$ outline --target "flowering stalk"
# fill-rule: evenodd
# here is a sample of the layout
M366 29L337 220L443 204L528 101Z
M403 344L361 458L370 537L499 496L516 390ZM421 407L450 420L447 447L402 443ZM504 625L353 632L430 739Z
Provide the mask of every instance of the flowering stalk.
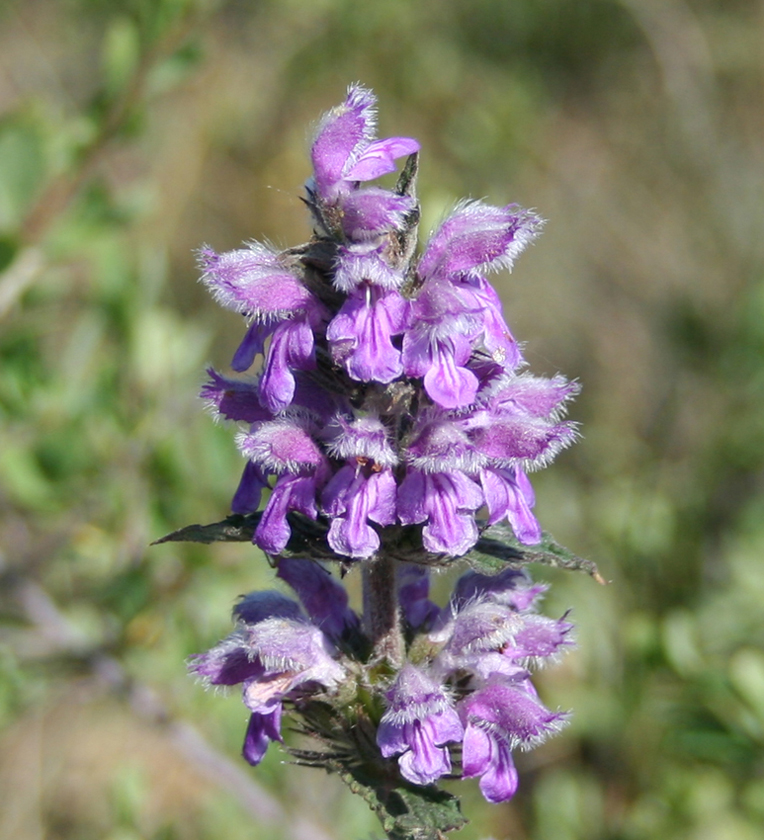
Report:
M248 330L231 363L235 371L246 372L261 358L260 373L240 380L212 371L202 393L216 415L241 425L235 441L246 462L227 522L180 531L166 539L251 539L267 556L301 603L276 592L252 593L236 605L232 635L190 662L190 670L210 685L240 685L250 717L242 755L252 764L260 763L271 740L282 741L281 718L286 713L318 744L315 750L287 748L298 761L337 772L376 809L390 838L436 838L463 823L456 799L434 786L444 776L478 777L485 798L496 803L513 797L519 781L512 754L533 747L564 726L565 714L545 708L530 679L533 670L571 647L570 622L543 617L536 610L545 586L533 585L521 565L533 561L593 569L545 537L533 513L534 496L528 473L545 466L577 436L574 425L563 419L566 403L579 389L560 375L547 379L530 374L487 275L511 265L543 226L536 214L513 205L499 208L476 201L460 203L415 257L419 206L414 192L419 144L411 138L376 139L373 93L354 84L343 103L322 117L311 148L314 173L305 187L315 233L308 244L281 253L259 242L225 254L201 249L202 280L219 303L244 315ZM429 569L452 565L458 557L475 567L460 578L448 604L441 608L429 600ZM343 587L325 565L333 560L346 572L360 565L363 584L363 615L355 615ZM394 191L365 184L395 169L398 158L408 157Z

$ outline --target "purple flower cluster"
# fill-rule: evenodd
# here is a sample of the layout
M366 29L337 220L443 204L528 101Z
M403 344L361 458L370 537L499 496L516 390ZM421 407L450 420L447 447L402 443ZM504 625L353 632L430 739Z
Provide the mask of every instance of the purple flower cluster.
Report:
M488 802L511 799L518 785L512 750L531 748L561 729L566 715L548 710L539 699L530 678L530 669L552 660L572 644L570 623L538 615L534 610L545 587L532 585L525 573L511 568L493 577L470 572L460 578L445 609L424 612L415 608L428 598L426 574L420 574L416 593L409 575L400 577L399 596L406 613L418 615L423 624L414 627L427 642L428 656L405 662L388 688L381 687L386 708L377 728L376 739L382 757L396 757L402 777L415 785L429 785L453 770L449 746L461 744L462 777L480 777L480 788ZM280 724L284 702L295 704L331 693L341 683L356 681L359 672L347 655L354 637L362 636L358 617L349 607L345 590L321 565L305 559L281 558L277 574L295 589L303 606L277 592L258 592L244 597L235 608L236 630L218 645L190 660L190 669L211 686L242 685L243 701L251 714L242 754L252 765L260 763L271 740L281 740Z
M252 593L236 605L234 633L210 650L191 659L190 669L211 686L241 685L250 720L242 753L257 765L271 740L280 740L283 709L302 717L303 729L326 743L345 733L333 755L358 754L357 763L375 762L411 785L426 786L451 773L478 778L485 798L495 803L512 797L518 785L512 751L531 748L563 726L565 716L542 705L531 681L531 671L569 648L571 623L538 615L537 604L545 589L513 566L492 577L471 570L460 578L445 609L429 599L429 566L446 565L474 549L483 529L506 520L520 546L542 542L528 473L546 465L576 437L574 425L563 419L566 403L579 389L561 376L547 378L530 375L487 274L508 267L540 230L540 218L514 205L498 208L476 201L459 203L416 258L415 233L420 212L413 189L419 143L410 138L375 139L374 95L351 85L345 102L322 117L311 150L314 174L305 186L315 234L308 245L280 252L258 242L225 254L202 249L203 281L221 304L245 315L249 326L231 364L241 374L263 357L257 374L234 379L210 369L202 394L218 417L241 424L235 443L247 462L231 508L254 526L254 539L301 602L275 592ZM346 590L316 559L362 566L364 614L350 610ZM395 170L396 159L409 156L394 191L364 184ZM333 724L325 732L310 728L329 715Z
M428 636L437 653L421 663L404 665L387 696L389 704L378 729L377 740L384 756L398 755L401 775L414 784L429 784L452 770L447 743L462 743L462 777L481 776L480 787L487 801L497 802L512 798L517 788L517 776L511 753L514 748L529 749L561 729L566 715L548 710L539 700L530 678L530 670L570 647L572 625L563 619L555 621L533 611L544 587L533 587L525 574L511 568L493 578L470 571L458 581L449 605L437 615Z
M272 490L253 539L269 555L282 553L291 535L287 515L293 512L330 521L328 544L335 553L349 559L371 558L380 547L380 527L422 524L423 546L430 553L460 556L471 550L478 537L475 513L485 506L489 525L507 519L521 543L534 544L541 539L528 472L544 466L576 437L573 424L559 419L578 386L561 377L543 378L526 373L520 350L504 320L499 298L485 277L491 271L512 266L515 258L538 233L542 220L513 204L499 209L477 201L460 203L434 234L418 260L414 259L411 233L419 213L413 195L361 184L395 170L395 159L418 151L418 142L408 138L375 139L374 95L353 85L344 103L323 116L311 148L314 172L305 189L316 227L313 253L278 252L260 243L222 254L202 249L203 281L220 303L245 315L250 325L231 365L237 372L247 371L259 355L264 356L261 373L252 380L231 380L213 371L203 393L220 417L249 424L236 441L248 463L232 505L236 514L256 511L262 488ZM327 270L316 269L318 247L323 245Z

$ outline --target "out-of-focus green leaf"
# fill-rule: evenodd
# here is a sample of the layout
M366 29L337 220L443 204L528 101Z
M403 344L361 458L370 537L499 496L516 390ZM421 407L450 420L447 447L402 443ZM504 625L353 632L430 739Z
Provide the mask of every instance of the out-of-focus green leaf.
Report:
M124 89L137 70L141 57L140 35L134 20L124 15L120 15L111 20L104 37L102 58L103 74L103 84L108 97L114 97Z
M38 127L27 115L21 113L4 117L0 121L0 231L14 231L19 225L32 200L37 193L44 180L46 172L46 163L43 138Z

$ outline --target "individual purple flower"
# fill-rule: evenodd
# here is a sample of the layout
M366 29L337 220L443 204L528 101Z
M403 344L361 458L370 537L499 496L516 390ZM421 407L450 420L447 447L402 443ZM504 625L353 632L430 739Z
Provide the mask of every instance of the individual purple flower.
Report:
M275 414L291 403L295 386L293 370L308 370L315 366L314 349L314 332L328 316L327 310L282 260L279 254L260 243L253 243L247 248L216 255L211 249L202 249L201 260L204 271L202 279L222 305L246 315L253 321L232 362L234 369L240 372L249 368L257 354L265 352L265 341L270 334L271 339L260 384L261 402Z
M244 758L256 765L262 758L270 740L281 740L280 731L281 702L284 698L310 684L317 684L332 690L344 676L344 670L334 658L335 651L324 634L300 615L298 605L278 593L254 593L238 603L235 614L240 621L233 633L207 652L191 657L188 668L210 686L242 684L243 700L251 714L243 749Z
M431 641L442 646L432 665L433 672L443 677L456 673L471 673L484 682L496 674L514 678L532 666L538 667L573 643L570 634L573 625L563 619L556 620L527 611L519 611L512 602L515 598L521 603L527 603L532 589L527 586L519 591L496 584L491 590L485 576L477 575L457 586L448 607L439 615L429 634Z
M316 562L307 559L289 558L281 558L278 565L277 576L289 584L296 593L313 623L332 639L337 640L359 628L358 617L348 605L348 596L344 586L335 579L328 570Z
M250 432L238 434L236 441L239 450L265 473L274 474L278 477L254 535L255 543L269 554L277 555L286 547L291 531L286 518L289 511L297 511L313 519L317 518L316 494L327 480L329 473L328 461L311 434L310 422L300 417L284 417L272 421L255 424Z
M407 447L406 458L409 468L398 492L398 517L403 524L425 523L423 531L423 544L428 551L459 556L473 547L479 536L474 514L484 501L480 488L466 473L474 473L483 461L460 425L445 415L432 412L422 414Z
M475 373L467 367L475 341L481 330L480 308L473 299L460 295L458 289L450 282L429 282L421 289L418 298L410 304L410 328L404 334L402 353L403 368L407 376L423 378L424 388L430 398L441 407L448 409L466 407L474 402L479 386L479 380Z
M516 367L521 360L519 349L503 319L499 299L478 272L512 266L515 257L535 235L540 223L537 217L514 206L499 208L476 202L460 204L431 239L419 263L418 272L424 282L411 308L412 329L405 334L403 345L403 362L406 375L423 378L425 390L434 401L444 408L461 408L474 403L480 381L468 365L473 351L481 343L495 361L510 368Z
M460 741L463 734L463 727L450 699L444 692L422 669L407 662L400 671L391 689L387 693L388 707L380 722L377 732L377 742L384 757L399 755L398 763L402 777L415 784L428 785L451 770L451 762L446 743Z
M406 326L407 302L398 292L371 285L362 285L348 296L338 313L328 326L326 334L334 360L343 365L351 378L361 381L391 382L402 374L401 354L392 341L393 337L402 333Z
M419 151L419 143L411 138L394 137L383 140L374 140L376 130L375 95L359 85L350 85L345 103L325 113L319 125L310 151L315 175L308 185L308 195L314 194L323 202L331 201L338 195L353 189L355 182L372 180L395 170L395 159Z
M412 468L407 474L398 491L398 515L402 525L425 523L423 530L423 545L428 552L460 556L471 550L478 538L478 532L474 514L484 501L479 487L462 473L455 471L428 474Z
M565 714L551 712L541 704L527 679L520 678L515 683L497 680L470 694L459 703L459 712L465 728L462 752L462 775L466 778L480 776L480 789L486 799L493 804L511 799L517 789L518 779L511 752L514 748L528 749L540 743L550 735L559 731L565 722Z
M327 541L333 550L342 555L357 558L369 557L376 552L380 544L379 533L369 524L390 525L395 521L397 485L391 468L397 463L397 457L388 440L387 430L378 418L369 416L350 421L339 415L329 433L328 451L332 457L349 461L329 481L322 493L322 509L332 519Z

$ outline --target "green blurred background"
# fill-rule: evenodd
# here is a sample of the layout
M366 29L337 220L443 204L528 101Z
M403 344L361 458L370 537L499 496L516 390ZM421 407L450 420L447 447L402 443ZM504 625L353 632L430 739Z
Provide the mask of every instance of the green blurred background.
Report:
M151 541L180 526L224 517L241 468L231 429L214 425L196 396L208 362L224 368L243 331L239 318L214 306L198 283L192 250L205 242L222 251L256 237L287 247L308 239L309 226L301 200L311 123L358 80L380 96L380 133L417 137L423 144L420 190L426 229L463 195L531 206L550 221L541 239L498 284L509 320L536 374L563 372L584 385L572 412L584 439L535 480L540 521L563 543L598 562L610 585L538 567L535 575L554 584L545 607L554 616L572 606L580 647L538 680L547 703L575 710L565 734L519 759L522 789L511 804L487 806L473 782L453 783L472 822L457 838L531 840L756 840L764 835L764 136L764 5L753 0L122 0L4 0L0 12L0 839L202 840L251 838L349 840L382 834L367 807L323 772L285 766L277 748L255 772L237 758L246 716L238 699L204 692L185 675L184 658L226 634L235 596L273 582L260 552L245 545L147 547Z

